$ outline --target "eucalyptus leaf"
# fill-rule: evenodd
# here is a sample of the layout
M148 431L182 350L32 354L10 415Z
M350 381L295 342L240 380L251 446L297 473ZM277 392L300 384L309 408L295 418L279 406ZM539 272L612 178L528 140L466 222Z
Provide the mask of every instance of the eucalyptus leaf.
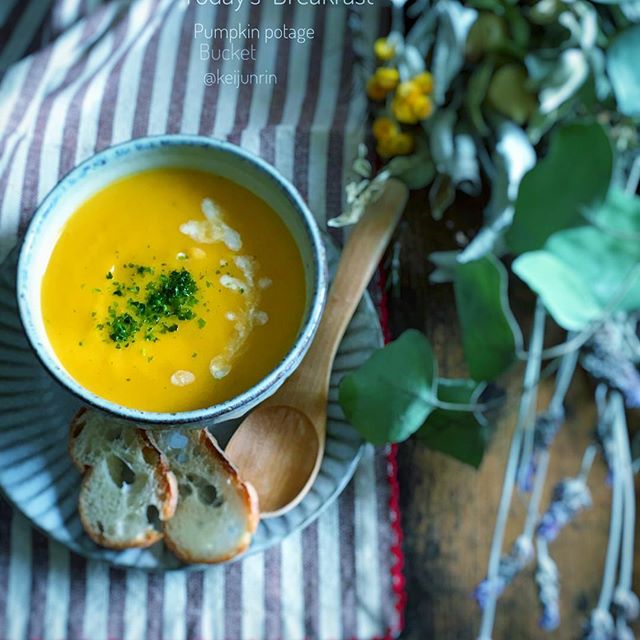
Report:
M446 94L452 81L461 69L464 62L465 43L469 31L477 17L477 11L466 7L460 2L453 0L440 0L433 6L439 15L436 39L433 52L432 69L434 80L434 91L433 96L436 104L440 105L444 103Z
M587 219L607 233L621 239L640 240L640 197L626 192L616 187L612 187L602 205L586 212Z
M484 416L478 412L463 410L447 410L439 408L432 412L416 435L418 439L431 449L439 451L475 468L479 467L491 435L491 431ZM476 402L478 393L483 387L472 380L458 379L439 379L438 384L438 399L452 404L470 405Z
M577 48L565 49L556 60L547 77L542 80L539 95L540 104L539 108L541 113L546 114L552 112L576 94L589 76L589 66L583 51Z
M475 261L457 265L454 287L456 304L462 331L462 341L465 356L471 377L477 380L494 380L508 367L512 364L522 341L520 330L509 308L507 286L507 272L503 265L493 256L489 255Z
M424 188L430 184L435 174L435 168L431 159L428 153L424 152L414 154L410 156L398 156L389 161L386 168L390 175L398 178L404 182L410 190L416 190Z
M619 8L627 20L631 22L640 22L640 0L621 0L619 4Z
M512 269L541 298L549 312L560 326L568 330L580 331L590 323L603 317L606 312L639 310L640 305L640 244L636 241L623 240L604 234L594 226L585 226L556 233L550 237L542 250L525 253L514 261Z
M472 136L468 133L455 130L457 117L455 111L449 108L443 108L437 112L425 127L429 140L431 156L438 172L441 176L439 184L435 187L434 196L442 188L445 196L442 200L438 198L432 200L432 214L437 220L451 203L453 190L457 187L469 194L477 195L481 186L479 165L476 144ZM439 207L440 202L446 203Z
M458 133L455 137L454 141L455 153L452 166L449 174L452 179L453 185L457 187L462 191L470 195L479 195L481 186L480 172L475 141L472 136L466 133Z
M455 199L455 188L451 179L448 175L439 173L435 177L428 194L432 217L436 220L440 220L446 211Z
M487 60L474 70L470 76L465 94L465 102L471 122L481 136L487 136L490 130L485 121L482 111L482 103L484 102L493 73L495 65L492 60Z
M502 250L504 232L512 223L514 212L513 206L522 177L535 165L536 157L535 151L525 132L513 122L504 119L497 128L495 151L492 158L494 171L491 177L491 199L485 211L485 224L460 254L458 260L462 263L476 260L496 250Z
M492 178L491 193L491 199L485 212L486 220L492 222L499 218L504 218L504 211L512 206L516 199L522 178L535 165L536 159L535 151L524 130L514 123L508 120L503 120L497 128L495 150L493 157L494 174ZM507 222L510 223L513 213Z
M435 400L436 364L429 341L423 334L415 330L408 330L397 339L372 355L360 368L344 377L340 383L339 400L347 418L366 440L378 444L403 441L419 429L433 409Z
M550 148L547 156L528 172L522 180L516 201L513 223L506 236L510 249L517 253L541 248L549 236L558 231L581 224L583 209L595 206L604 200L610 184L613 166L613 150L603 125L593 122L568 124L558 129L551 135Z
M448 173L454 159L455 154L454 137L454 130L457 118L455 109L444 108L437 111L427 124L431 156L439 173Z
M619 109L624 115L635 117L640 116L640 23L629 27L616 36L611 43L606 54L606 66Z

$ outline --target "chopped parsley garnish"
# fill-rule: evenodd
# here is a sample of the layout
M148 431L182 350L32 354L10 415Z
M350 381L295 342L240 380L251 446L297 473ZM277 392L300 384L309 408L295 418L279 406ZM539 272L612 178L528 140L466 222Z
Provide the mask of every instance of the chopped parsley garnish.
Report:
M111 308L111 313L112 317L107 325L109 332L109 338L114 342L120 345L130 343L133 337L139 329L139 324L129 313L117 314L115 309Z
M143 340L154 342L158 339L156 334L174 333L179 329L178 321L187 321L197 318L193 308L198 302L197 293L198 287L191 273L186 268L160 273L155 279L146 283L143 290L135 281L128 286L113 280L112 295L118 298L126 298L126 310L117 301L109 307L109 316L107 321L96 325L99 330L105 329L110 340L116 343L117 348L128 347L142 331ZM141 277L155 274L155 269L132 263L127 263L124 268L130 269L132 278ZM207 323L200 317L197 324L201 328Z

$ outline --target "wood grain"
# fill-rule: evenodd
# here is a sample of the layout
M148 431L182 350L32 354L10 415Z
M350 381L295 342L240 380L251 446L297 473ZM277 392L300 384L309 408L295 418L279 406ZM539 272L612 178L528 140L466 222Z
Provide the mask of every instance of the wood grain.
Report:
M399 453L402 521L404 526L408 607L403 639L467 640L476 638L481 615L471 595L476 584L484 577L510 439L517 410L515 403L523 369L519 367L503 381L510 400L497 423L495 438L479 472L411 441L402 444ZM580 515L549 548L561 571L562 626L549 635L538 630L539 611L531 567L518 577L499 601L494 640L549 638L566 640L580 637L581 626L599 594L608 531L610 496L603 465L598 459L590 476L594 507ZM399 231L402 270L397 297L391 299L390 318L394 335L411 326L425 331L434 344L442 376L466 375L450 285L428 285L429 264L426 256L432 251L454 248L456 234L471 235L480 218L478 205L462 202L455 211L437 223L428 216L425 196L415 195ZM567 420L554 444L543 506L547 504L553 484L564 477L575 475L594 427L592 387L584 374L578 373L567 396ZM510 545L521 529L526 508L526 496L515 493L506 541ZM526 335L532 305L527 293L512 282L516 300L515 309ZM541 387L539 405L545 406L553 387L546 380ZM634 429L640 421L637 412L629 418ZM636 544L636 569L640 563L640 545ZM634 589L640 589L637 569Z

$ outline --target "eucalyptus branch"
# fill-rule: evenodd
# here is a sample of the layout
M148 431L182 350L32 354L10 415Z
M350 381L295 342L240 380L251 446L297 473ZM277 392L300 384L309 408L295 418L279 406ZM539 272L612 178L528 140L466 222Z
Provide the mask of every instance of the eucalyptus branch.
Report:
M530 479L536 472L537 457L545 454L564 418L564 400L576 368L578 356L578 351L568 352L561 360L556 378L556 384L553 396L546 411L538 416L532 428L527 433L524 443L518 471L518 483L521 489L528 490ZM546 473L546 463L542 482Z
M539 516L539 509L547 473L550 455L547 448L540 455L536 475L532 492L528 507L527 512L523 535L530 539L532 539Z
M613 600L616 607L616 628L621 638L628 637L634 637L629 628L627 622L636 618L639 614L640 604L637 596L632 590L632 579L634 559L635 511L635 491L631 461L630 447L623 398L619 392L612 392L612 401L616 410L614 426L619 458L624 510L619 575L618 583L614 593Z
M601 590L597 605L592 612L586 638L596 640L600 638L596 633L602 629L613 631L613 623L609 609L612 603L615 580L615 573L620 551L622 520L622 487L618 477L618 472L614 471L613 491L609 534L603 578Z
M606 553L606 557L601 589L597 605L591 614L585 634L585 640L597 640L613 635L614 625L610 610L613 598L617 567L620 554L623 513L623 490L618 447L614 438L612 449L614 458L610 463L610 471L612 475L612 501L610 519L609 536ZM606 425L612 435L617 421L614 416ZM607 404L611 412L615 408L613 395Z
M521 399L518 418L512 439L505 474L502 493L498 509L497 519L490 551L487 582L490 588L484 607L478 640L490 640L494 623L497 597L494 587L498 579L501 552L516 476L524 429L529 421L535 408L537 389L533 384L538 377L540 372L545 320L546 313L543 305L539 299L536 306L530 345L530 355L526 368L524 378L524 391Z

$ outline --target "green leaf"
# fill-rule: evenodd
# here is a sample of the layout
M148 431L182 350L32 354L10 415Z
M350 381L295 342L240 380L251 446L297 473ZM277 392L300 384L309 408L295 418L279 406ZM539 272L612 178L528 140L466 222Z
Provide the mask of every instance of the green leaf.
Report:
M582 330L591 322L601 317L607 311L640 309L640 278L632 276L639 274L640 244L636 241L621 240L608 235L594 227L579 227L554 234L548 241L543 250L526 253L518 257L512 265L513 271L541 297L547 309L559 325L569 330Z
M432 412L416 435L418 439L431 449L440 451L476 468L479 467L492 432L484 418L480 413L463 410L451 410L437 409ZM456 379L439 379L438 384L438 400L464 405L474 404L482 387L472 380Z
M493 60L489 59L475 69L472 73L469 78L465 95L465 102L469 115L471 121L480 135L485 136L489 135L490 130L485 121L482 111L482 104L485 99L495 66Z
M519 328L509 308L507 290L507 273L503 265L491 254L478 260L457 265L454 286L456 302L461 327L463 347L470 374L475 380L494 380L514 361L517 349L520 345L522 340Z
M366 440L378 444L403 441L415 432L424 422L433 409L435 394L436 363L429 342L424 335L415 330L407 330L396 340L372 355L360 368L344 377L340 384L339 400L346 416Z
M573 123L557 130L551 135L550 149L546 157L525 175L521 183L515 205L514 221L507 233L507 242L513 252L520 253L541 248L549 236L557 231L579 225L581 221L581 212L586 208L595 206L604 200L611 180L613 160L613 152L605 129L598 123Z
M427 151L425 150L419 150L418 152L409 156L397 156L387 163L385 169L393 176L398 178L404 182L410 190L417 190L425 188L432 180L435 174L435 168Z
M608 194L605 202L599 207L588 211L586 217L599 228L613 236L623 238L637 238L640 233L640 197L626 192L616 187L612 187Z
M437 14L438 25L437 25L431 66L434 79L434 90L433 97L436 104L440 105L444 103L447 92L451 83L463 66L465 59L465 43L469 32L478 15L474 9L464 7L460 2L448 2Z
M627 28L614 38L606 52L606 67L616 99L619 110L625 115L634 117L640 115L640 23Z

